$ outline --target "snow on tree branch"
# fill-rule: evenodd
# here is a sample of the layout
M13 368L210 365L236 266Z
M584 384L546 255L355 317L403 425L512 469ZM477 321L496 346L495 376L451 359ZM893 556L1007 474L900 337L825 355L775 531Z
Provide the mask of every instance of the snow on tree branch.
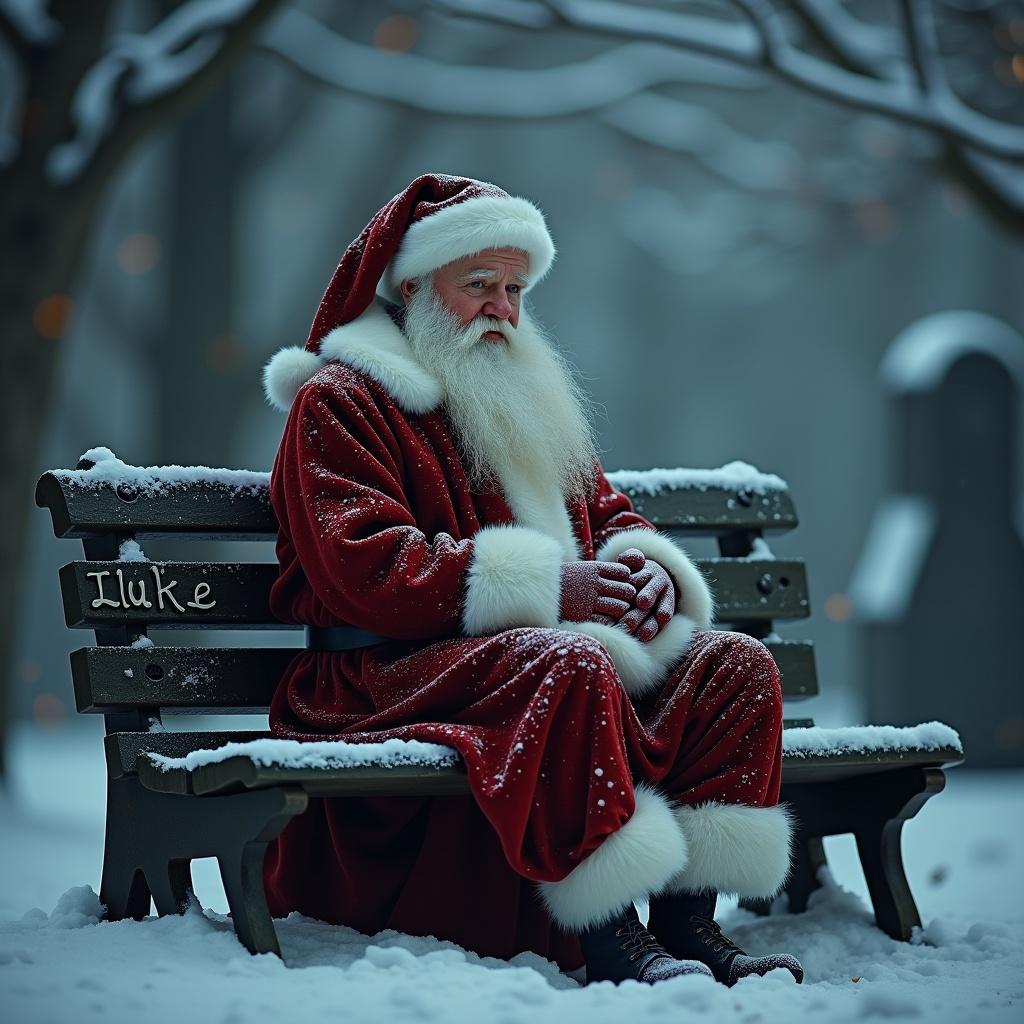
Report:
M43 46L51 44L60 36L60 26L47 12L48 0L0 0L0 34L6 37L17 52L23 52L27 46Z
M933 97L946 92L948 87L942 72L934 21L930 8L921 0L899 0L899 6L912 68L918 89L923 95Z
M989 190L1007 206L1019 211L1024 211L1024 175L1019 165L995 158L975 150L965 148L960 151L961 158L969 170L986 185Z
M177 92L190 82L224 50L231 32L260 5L260 0L188 0L146 34L124 33L114 39L108 52L84 75L72 102L72 118L77 132L72 139L53 148L47 158L46 172L51 183L62 187L78 179L122 117L126 108L141 109Z
M261 38L261 45L320 83L431 112L467 116L492 116L522 119L562 116L597 110L656 85L685 82L742 88L754 85L757 80L668 47L642 43L627 44L586 60L549 69L508 69L492 67L450 66L417 55L388 53L352 41L299 10L287 8Z
M886 26L868 24L853 16L836 0L793 0L793 9L811 35L833 53L843 66L852 71L871 76L896 80L905 77L905 49L898 34Z
M908 86L905 75L895 79L859 73L810 54L793 45L787 32L787 20L771 0L731 0L749 19L741 25L713 18L650 9L608 0L537 0L536 8L548 10L550 17L545 21L537 15L528 27L525 0L515 3L516 24L530 28L560 25L614 38L660 42L747 66L767 68L780 78L808 92L848 106L885 115L933 130L955 144L974 147L996 157L1024 159L1024 129L989 117L962 104L949 92L939 95ZM432 0L435 7L446 12L508 23L511 16L505 4L475 4L467 0ZM839 36L843 22L835 23L839 7L825 1L808 8L818 26L827 26L832 38ZM857 36L859 66L865 66L865 33ZM892 52L887 42L884 57Z
M803 170L803 160L799 151L787 143L755 140L737 131L706 107L654 93L645 93L624 100L600 114L601 120L633 139L667 151L686 155L715 176L741 189L768 194L792 193L798 188Z

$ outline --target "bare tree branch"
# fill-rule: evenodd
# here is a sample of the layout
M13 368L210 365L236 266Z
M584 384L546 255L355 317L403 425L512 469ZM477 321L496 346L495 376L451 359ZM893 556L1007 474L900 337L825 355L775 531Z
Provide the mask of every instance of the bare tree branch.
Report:
M663 150L687 156L709 173L729 184L749 191L777 195L795 195L803 177L803 158L795 148L784 142L755 140L734 129L708 108L659 94L645 93L620 101L599 115L601 120L628 137Z
M553 16L546 24L558 24L617 39L627 38L661 42L747 66L765 68L786 82L839 104L884 115L931 130L956 143L974 147L996 157L1024 159L1024 130L983 115L949 98L932 97L907 87L906 83L855 73L799 50L788 39L783 18L769 0L732 0L749 17L749 24L733 24L709 18L648 9L609 0L538 0L537 6L547 8ZM509 21L506 4L473 5L467 0L432 0L436 8L485 20ZM526 0L517 0L519 24L523 25Z
M508 69L492 67L452 67L417 55L386 53L351 40L297 9L286 9L259 43L318 83L402 104L413 109L448 115L502 117L519 119L563 116L596 110L656 85L684 82L743 88L756 86L758 78L714 67L667 47L640 43L624 45L584 61L548 69Z
M61 35L59 23L46 13L46 4L33 0L0 0L0 37L6 40L19 59L25 59L34 47L52 45Z
M992 157L966 147L951 147L948 154L953 173L992 217L994 222L1005 228L1009 228L1019 236L1024 230L1024 178L1020 166Z
M283 0L232 0L226 3L207 0L189 0L145 35L123 35L83 78L74 100L75 138L52 149L47 159L47 174L56 186L86 186L89 179L105 179L127 151L154 124L187 108L218 79L222 71L251 40L255 33Z
M920 0L899 0L900 15L906 37L910 63L918 89L925 97L936 98L950 91L942 70L934 21L931 10Z
M793 10L809 34L844 67L851 71L872 77L898 80L905 75L905 54L898 34L886 27L866 24L853 16L835 0L793 0Z
M766 0L732 0L747 13L762 34L770 65L782 78L811 92L844 104L891 116L903 121L929 128L951 141L975 147L992 155L1015 159L1024 158L1024 132L1019 127L995 120L955 102L951 94L908 90L904 84L877 80L848 72L803 53L790 45L777 10Z

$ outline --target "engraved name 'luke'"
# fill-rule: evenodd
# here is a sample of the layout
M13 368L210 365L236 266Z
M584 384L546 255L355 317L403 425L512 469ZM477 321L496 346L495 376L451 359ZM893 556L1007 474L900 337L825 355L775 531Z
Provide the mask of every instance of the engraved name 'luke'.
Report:
M109 607L127 610L140 607L151 609L154 604L147 595L146 582L144 578L137 581L125 580L121 568L112 572L108 570L87 572L87 576L96 578L99 596L91 601L91 608ZM177 580L164 581L159 565L150 565L155 585L155 597L160 611L165 609L165 600L182 614L189 608L207 611L216 605L216 599L206 601L210 594L210 585L205 582L196 583L191 601L182 606L173 593L173 589L179 585ZM117 579L117 591L121 600L112 599L104 594L104 578L114 575Z

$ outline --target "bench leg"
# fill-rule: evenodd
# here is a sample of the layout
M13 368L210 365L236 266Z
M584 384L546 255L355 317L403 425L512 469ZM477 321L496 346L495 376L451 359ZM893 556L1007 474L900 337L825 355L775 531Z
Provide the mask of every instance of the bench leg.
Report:
M161 916L184 913L193 895L190 859L174 859L167 863L145 870L146 878L157 912Z
M791 874L785 889L788 899L788 910L793 913L803 913L807 908L810 894L821 886L819 879L819 869L827 865L822 838L818 836L800 837L795 845L791 868Z
M266 900L262 874L262 867L267 843L247 843L239 853L219 856L218 861L222 879L237 937L242 944L253 954L272 953L280 957L280 950L275 930Z
M908 941L914 927L921 926L920 916L906 877L902 856L901 835L903 824L915 815L929 798L944 789L945 775L939 768L894 773L891 785L886 787L884 804L870 809L876 811L860 821L854 831L860 858L878 926L894 939ZM876 812L887 808L889 813L885 815Z
M99 898L106 909L105 920L116 921L128 918L141 920L148 915L150 908L150 892L142 870L127 863L116 863L105 851Z
M790 874L783 891L787 896L786 909L792 913L801 913L806 910L810 894L821 885L818 879L818 870L827 864L821 836L806 836L800 824L794 822L794 838ZM760 916L769 915L773 900L749 899L740 899L740 906Z
M159 915L182 913L192 896L191 859L216 856L239 940L253 953L280 952L263 889L262 864L266 846L293 817L306 809L308 796L297 788L279 787L221 796L201 797L158 793L145 789L136 777L108 780L107 822L100 895L108 921L130 917L140 920L149 914L151 893Z

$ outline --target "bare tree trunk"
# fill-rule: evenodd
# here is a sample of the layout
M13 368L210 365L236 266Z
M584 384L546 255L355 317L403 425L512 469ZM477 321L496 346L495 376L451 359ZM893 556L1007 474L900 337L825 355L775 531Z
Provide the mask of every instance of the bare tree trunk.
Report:
M249 381L242 371L247 352L238 338L234 321L235 235L235 208L245 169L237 159L231 137L230 83L226 82L178 127L173 148L170 196L168 296L153 361L157 368L155 416L167 428L157 432L155 458L161 463L222 465L230 457L232 436Z
M54 144L70 136L70 103L81 77L100 55L105 37L110 3L79 4L72 0L56 0L50 12L62 25L62 44L59 48L26 46L19 55L25 80L20 153L0 176L0 320L2 351L0 358L0 655L0 774L6 769L5 743L13 682L12 654L19 624L19 597L33 493L35 460L50 405L63 331L64 299L69 295L98 196L87 187L56 189L47 180L45 161Z
M67 325L62 322L101 197L133 147L154 128L177 118L208 91L236 58L245 52L253 35L281 0L259 0L230 29L217 55L173 91L154 99L148 106L125 109L82 177L67 185L56 185L47 174L46 162L55 145L75 135L71 115L73 97L85 73L103 55L113 0L51 0L47 13L61 27L56 42L43 44L16 38L7 20L2 24L24 82L18 153L0 172L0 328L0 758L0 782L6 775L5 742L12 704L14 644L19 625L19 598L32 503L36 458L50 411L62 336Z

